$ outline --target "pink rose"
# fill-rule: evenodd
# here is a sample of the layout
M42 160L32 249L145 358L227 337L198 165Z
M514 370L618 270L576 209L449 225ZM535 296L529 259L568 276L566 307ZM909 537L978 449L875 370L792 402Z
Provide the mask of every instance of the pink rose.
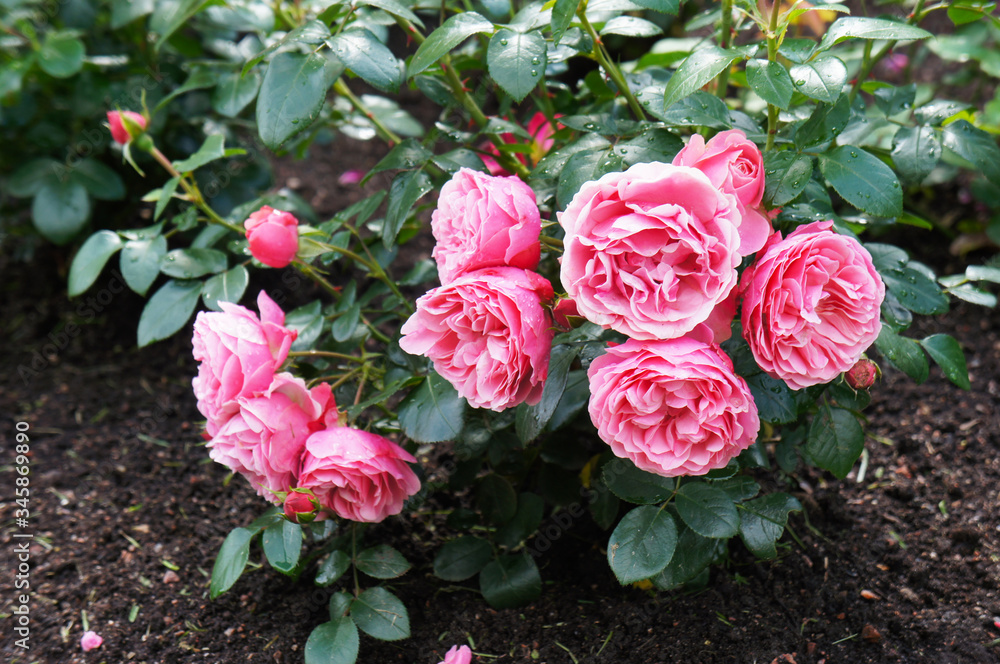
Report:
M433 257L437 263L439 277L442 284L450 283L463 274L486 267L505 266L534 269L539 262L541 221L533 190L515 176L496 177L462 167L442 188L437 208L432 215L432 232L437 243L433 251Z
M131 142L136 136L132 135L122 120L123 115L143 130L147 128L147 121L145 117L137 112L129 111L109 111L107 114L108 124L114 141L121 145L125 145Z
M822 221L800 226L783 240L778 232L771 238L755 262L743 274L740 285L743 333L759 366L770 375L783 380L795 390L827 382L853 366L880 333L880 307L885 295L885 287L872 262L870 254L855 239L832 232L833 221Z
M453 645L446 654L444 660L439 664L470 664L472 655L472 651L468 646L462 645L463 646Z
M244 224L251 254L263 264L276 268L286 267L296 256L298 249L298 220L290 213L263 206L261 209L251 214Z
M697 168L706 174L713 185L724 193L736 196L741 219L739 226L741 256L747 256L757 251L763 246L771 232L770 219L760 209L765 186L765 178L762 156L757 146L746 138L742 131L735 129L719 133L706 143L703 137L697 134L692 135L687 145L674 157L673 164Z
M400 345L405 352L430 358L437 373L450 382L472 406L499 411L524 403L537 404L541 398L547 373L553 333L551 319L541 303L554 297L549 281L532 272L514 268L488 268L468 274L449 284L430 291L417 300L417 311L402 325Z
M610 445L615 456L630 459L638 468L663 476L700 475L723 466L754 442L760 426L757 410L745 380L734 373L731 360L719 347L688 338L660 341L639 341L633 339L614 347L593 361L588 370L591 393L589 412L601 438Z
M100 647L103 642L103 638L93 631L88 630L82 636L80 644L83 651L88 652Z
M221 425L239 409L238 398L266 390L271 383L275 373L286 358L298 332L284 327L284 313L262 290L258 296L259 317L242 306L220 301L223 312L199 312L194 324L193 349L194 358L201 362L198 375L192 382L198 409L208 420L206 429L212 437Z
M721 193L702 172L696 169L653 162L636 164L624 172L606 174L597 181L585 183L558 219L565 230L564 249L561 266L561 282L586 319L638 339L668 339L682 336L710 318L714 309L728 297L738 281L736 269L740 262L739 217L734 198Z
M303 380L285 372L275 376L269 388L262 394L238 398L239 411L223 424L207 445L211 458L247 478L261 496L272 502L278 502L277 494L288 492L295 484L295 479L300 470L302 454L309 436L319 430L336 424L336 407L329 384L323 383L308 390Z
M300 488L310 489L323 508L343 518L361 522L378 522L401 511L405 500L420 489L420 481L408 464L417 462L415 458L396 444L378 435L347 427L333 427L314 433L307 440L298 484Z
M293 490L288 492L283 504L283 511L286 518L295 523L310 523L315 519L316 513L320 506L311 494L300 491Z
M526 128L528 133L532 138L529 147L530 151L528 155L531 165L537 164L540 159L545 156L555 143L552 137L555 132L553 126L542 112L536 112L529 121ZM491 175L508 175L492 155L499 155L500 151L494 144L488 143L483 147L489 154L481 156ZM512 133L504 133L499 136L504 143L513 144L518 142L518 138ZM529 162L523 153L512 153L523 164L527 166ZM556 113L555 118L562 117Z

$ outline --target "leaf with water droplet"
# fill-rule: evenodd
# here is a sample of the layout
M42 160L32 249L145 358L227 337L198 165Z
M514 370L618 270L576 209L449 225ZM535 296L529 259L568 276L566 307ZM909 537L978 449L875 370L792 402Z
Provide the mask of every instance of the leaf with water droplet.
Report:
M819 156L820 169L828 183L849 203L860 210L879 217L896 217L902 213L902 193L899 187L892 188L892 182L899 182L892 170L882 161L865 151L859 151L847 146L841 146Z

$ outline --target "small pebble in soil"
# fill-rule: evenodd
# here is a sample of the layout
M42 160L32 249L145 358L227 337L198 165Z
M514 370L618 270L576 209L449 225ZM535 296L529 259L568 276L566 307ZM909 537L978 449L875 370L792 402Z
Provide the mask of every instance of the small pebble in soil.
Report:
M180 579L178 575L172 570L168 570L164 575L162 580L164 584L170 584L177 583Z
M879 643L882 637L875 627L867 623L862 629L861 635L863 640L870 643Z

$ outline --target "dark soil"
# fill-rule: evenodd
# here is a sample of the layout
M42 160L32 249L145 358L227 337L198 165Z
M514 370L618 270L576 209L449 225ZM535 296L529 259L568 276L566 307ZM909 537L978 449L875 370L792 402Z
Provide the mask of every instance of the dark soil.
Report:
M946 316L918 322L914 336L950 331L963 344L970 362L972 391L963 393L935 370L923 386L889 369L873 391L867 468L862 482L856 469L843 483L818 473L771 478L799 497L807 512L793 516L776 561L760 562L734 541L730 559L699 593L655 593L618 586L606 563L602 534L587 516L561 528L552 547L537 559L546 585L541 599L521 609L497 611L488 607L471 583L452 587L432 577L429 564L441 540L442 517L425 512L390 519L371 532L371 539L397 546L415 566L392 586L409 608L413 637L390 645L362 636L360 662L437 663L452 644L472 642L479 662L750 663L1000 663L1000 495L1000 312L962 305ZM134 350L134 329L142 301L120 288L109 271L81 301L66 301L64 279L54 267L66 258L50 249L28 266L4 262L3 353L0 357L0 479L0 548L4 575L0 611L7 618L18 600L13 581L19 533L30 532L30 649L16 648L12 620L5 621L0 650L10 663L303 662L303 647L312 628L326 619L329 590L290 581L263 564L216 601L208 600L208 575L222 539L233 527L247 524L266 507L247 485L207 459L190 385L195 369L187 334L142 350ZM308 167L278 163L278 185L292 185L326 215L363 195L356 185L335 185L339 173L377 158L364 143L314 148ZM30 526L15 524L13 449L16 421L31 426ZM85 655L79 648L84 612L105 645Z

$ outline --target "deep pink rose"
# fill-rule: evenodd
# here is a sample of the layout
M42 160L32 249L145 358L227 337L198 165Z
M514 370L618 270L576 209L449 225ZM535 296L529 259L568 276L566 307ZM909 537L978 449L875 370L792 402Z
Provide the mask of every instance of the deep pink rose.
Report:
M575 302L569 298L561 298L555 305L552 310L554 319L557 325L566 330L574 329L586 321L580 314Z
M653 162L636 164L624 172L606 174L597 181L585 183L558 219L565 230L564 249L561 266L561 282L584 318L638 339L668 339L682 336L710 318L714 309L728 297L738 281L736 269L740 262L738 226L739 218L734 197L721 193L702 172L696 169Z
M592 362L588 371L591 393L589 412L601 438L609 445L616 456L629 459L639 468L662 476L700 475L725 465L754 442L760 426L757 410L745 380L734 373L731 360L719 347L688 338L660 341L640 341L631 339L621 345L613 347Z
M757 146L746 138L742 131L734 129L719 133L706 143L703 137L697 134L692 135L687 145L674 157L673 164L697 168L706 174L714 186L725 193L735 195L738 200L741 219L739 226L741 255L746 256L759 250L764 244L772 231L769 218L760 208L765 186L765 176L762 156Z
M295 523L310 523L315 519L317 511L320 507L318 503L313 496L308 493L293 490L287 493L283 505L283 511L286 518Z
M137 112L129 111L109 111L107 114L108 124L114 141L122 145L130 143L136 136L131 135L128 129L125 125L122 120L123 115L144 130L147 126L147 122L146 118Z
M555 143L552 137L555 132L553 126L542 112L536 112L529 121L526 128L528 133L532 138L529 147L528 159L523 153L512 153L524 165L532 165L537 164L540 159L545 156ZM509 175L491 155L499 155L499 150L493 143L486 143L484 148L489 154L481 156L491 175ZM499 136L504 143L511 144L519 142L518 137L511 133L504 133ZM562 117L556 113L555 118Z
M532 272L513 268L488 268L468 274L449 284L430 291L417 300L417 311L402 325L400 345L405 352L430 358L437 373L450 382L472 406L499 411L524 403L537 404L541 397L547 375L553 330L551 319L541 303L554 297L549 281Z
M333 427L312 434L307 440L298 484L300 488L310 489L323 508L343 518L361 522L378 522L401 511L405 500L420 489L420 481L408 464L417 462L413 456L394 443L378 435L347 427Z
M87 652L100 647L103 643L103 638L93 631L86 631L82 636L80 644L83 651Z
M533 190L515 176L497 177L462 167L442 188L437 206L432 215L432 232L437 242L432 254L437 264L441 284L448 284L463 274L487 267L506 266L533 270L539 262L541 221Z
M302 379L287 373L276 374L272 383L266 391L257 395L238 398L239 411L226 422L208 444L211 458L247 478L261 496L272 502L277 502L277 493L288 492L295 484L306 442L310 435L323 428L336 425L336 408L330 386L324 383L308 389Z
M464 645L461 646L453 645L446 654L444 660L438 664L471 664L472 651L468 646Z
M221 425L239 409L237 398L266 390L271 383L275 373L286 358L298 332L284 327L284 313L262 290L258 296L259 317L242 306L220 301L222 312L199 312L194 324L193 357L200 362L198 375L192 382L198 409L208 420L206 429L210 436L215 435Z
M855 239L832 232L833 221L820 221L798 227L785 240L776 232L753 264L743 274L740 285L743 333L759 366L770 375L783 380L795 390L827 382L853 366L880 333L880 307L885 295L885 287L872 262L870 254Z
M296 256L298 249L298 220L290 213L264 206L261 209L251 214L244 224L251 254L263 264L276 268L286 267Z

